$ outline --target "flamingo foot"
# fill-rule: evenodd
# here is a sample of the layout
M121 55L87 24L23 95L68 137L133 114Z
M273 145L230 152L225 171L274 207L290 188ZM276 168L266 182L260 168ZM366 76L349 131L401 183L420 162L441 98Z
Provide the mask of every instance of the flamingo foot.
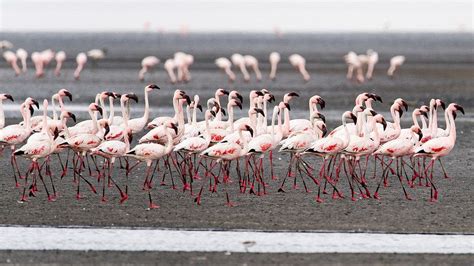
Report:
M295 190L299 189L299 186L298 185L294 185L291 187Z
M76 194L76 199L79 200L83 198L83 196L79 193Z
M161 207L160 206L156 204L152 203L150 203L148 207L149 210L153 209L157 209Z
M325 201L318 196L316 199L316 202L321 203L323 203Z
M189 183L185 183L183 186L183 192L189 190L191 190L191 187Z
M353 196L352 195L351 200L355 202L356 201L358 200Z
M252 186L249 191L249 194L254 194L255 195L256 194L254 189Z
M48 198L48 202L52 202L56 201L56 197L53 195L49 195Z
M197 196L194 200L195 203L200 206L201 204L201 196L199 196L201 195Z
M291 172L289 172L288 175L288 177L295 177L296 176L295 173Z
M17 188L21 187L20 183L18 182L16 182L15 187Z
M232 207L236 206L236 204L232 202L228 201L230 202L226 202L226 206L228 207Z
M22 195L21 200L20 198L20 202L27 202L28 201L28 197L26 195Z
M196 180L201 180L201 178L199 174L197 174L193 176L193 179Z
M278 177L276 176L272 176L272 180L278 180Z
M384 187L389 187L389 184L387 180L384 180Z
M378 192L375 192L373 198L379 200L380 200L380 197Z
M285 193L287 192L281 187L278 189L278 192Z
M160 186L166 186L166 183L162 181L161 183L160 181Z
M107 197L103 196L102 198L101 196L101 202L106 203L104 202L108 202L108 201Z
M322 192L324 194L328 194L326 190L324 188Z
M406 200L412 200L412 198L408 195L404 196L406 197Z
M121 198L119 202L121 203L119 204L123 204L126 200L128 200L129 197L128 194L124 193L121 193Z

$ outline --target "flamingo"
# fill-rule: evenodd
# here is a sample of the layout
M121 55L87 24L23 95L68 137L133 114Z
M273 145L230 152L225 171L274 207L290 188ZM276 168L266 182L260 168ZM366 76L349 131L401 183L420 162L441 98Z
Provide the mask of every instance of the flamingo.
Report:
M370 81L373 77L373 73L375 66L377 63L379 58L378 57L378 53L375 51L371 49L369 49L368 51L367 49L368 65L368 66L366 74L366 78Z
M68 97L71 102L72 100L72 94L66 89L60 89L58 92L51 97L51 103L53 107L53 118L52 118L48 116L46 118L48 122L57 122L58 118L58 116L56 108L55 101L58 100L61 111L65 110L64 109L64 104L63 99L64 97ZM31 127L35 130L36 130L40 129L43 122L43 116L34 116L30 118Z
M128 122L129 127L131 128L132 134L137 134L135 133L141 132L148 122L150 109L149 104L148 93L156 89L161 89L155 84L150 84L144 88L145 102L144 112L143 116L139 118L131 119ZM129 99L132 95L128 95Z
M247 83L250 79L250 77L248 72L246 68L245 61L244 57L240 54L236 53L231 56L231 60L234 66L239 67L244 77L244 79Z
M79 80L81 71L82 71L87 61L87 57L85 53L81 52L76 56L76 60L77 66L75 71L74 72L74 78L77 80Z
M393 78L394 74L395 71L401 67L401 65L403 65L405 61L405 56L399 55L395 56L390 59L390 66L387 72L387 75L391 78Z
M129 123L130 119L129 115L127 111L129 108L125 106L129 104L129 100L132 99L136 102L138 102L138 97L133 93L127 93L129 94L125 94L121 95L120 102L122 115L123 119L123 123L119 125L112 125L110 126L110 130L108 135L103 137L107 140L121 140L126 133L127 130L131 130L133 134L132 128L131 128ZM135 120L134 124L135 130L138 130L139 123L144 122L139 120ZM127 113L128 115L125 114ZM125 120L128 119L127 121Z
M177 81L176 74L175 76L174 70L176 67L176 65L174 59L167 59L164 64L164 67L167 72L168 75L172 84L175 84Z
M26 61L28 57L28 53L25 49L21 48L20 48L16 51L16 55L20 61L22 66L22 72L24 72L24 74L27 70L27 65Z
M403 184L401 177L402 173L402 169L400 169L400 163L402 168L404 167L403 164L402 157L407 155L411 155L414 147L417 143L422 137L422 133L421 129L417 126L413 125L410 129L411 137L409 138L398 138L387 142L379 147L374 153L374 155L381 155L390 157L392 159L386 164L386 168L383 171L382 176L379 183L377 188L374 194L374 198L379 199L379 195L378 191L387 171L391 165L394 159L396 160L397 169L396 174L402 187L405 196L407 200L411 200L411 198L408 194Z
M428 165L425 169L425 175L430 172L428 179L431 184L431 194L430 201L436 201L438 197L438 192L436 188L433 183L433 177L434 165L436 160L448 155L454 147L456 140L456 130L455 123L456 111L460 111L464 115L464 111L463 107L455 103L451 103L446 110L447 116L449 120L449 135L444 137L440 137L428 140L426 143L422 144L420 148L415 151L415 156L425 156L431 159L430 163ZM444 172L444 165L443 167L442 167Z
M10 41L6 40L2 40L1 42L0 40L0 48L1 50L8 49L12 49L14 47L12 43Z
M362 71L362 63L356 53L352 51L351 51L343 57L345 61L348 66L348 71L346 77L348 80L352 80L354 68L357 71L356 76L356 80L360 83L364 82L364 77Z
M289 121L290 133L305 131L314 129L313 128L314 123L311 123L311 116L315 113L313 112L318 112L319 114L318 109L317 106L318 104L322 110L325 106L325 102L321 96L315 95L316 96L312 96L309 100L309 110L310 118L309 120L305 119L293 119ZM321 119L325 122L325 117L321 114L320 113L319 115Z
M233 71L231 70L232 64L230 60L224 57L220 57L215 60L215 64L225 72L229 79L229 82L234 82L236 77Z
M244 57L244 61L247 68L248 67L252 68L255 73L258 82L259 81L262 79L262 76L258 66L258 60L253 56L249 55L245 55Z
M194 61L194 57L191 55L182 52L178 52L174 54L174 62L177 68L178 76L178 81L183 81L187 82L191 80L190 79L189 67Z
M59 77L61 73L61 69L63 64L66 59L66 53L64 51L60 51L56 53L55 58L56 62L56 66L54 72L54 74L58 77Z
M276 77L277 66L280 61L281 58L279 53L277 52L272 52L269 57L269 59L271 67L270 75L269 76L271 80L274 80Z
M149 205L149 209L159 208L159 205L153 203L151 195L151 181L150 177L152 164L154 161L158 160L171 152L173 148L173 140L171 134L168 130L165 130L167 139L166 144L164 145L153 143L145 143L136 145L133 149L130 150L124 155L132 157L140 161L145 162L147 167L144 184L144 188L148 189ZM171 128L175 130L175 134L177 134L177 128L175 124L171 123ZM161 127L165 127L165 125L161 125Z
M43 59L43 58L40 52L33 52L31 55L31 59L33 62L35 66L36 74L35 72L36 78L40 78L44 76L44 69L45 65Z
M197 122L197 109L199 109L202 113L202 107L199 103L200 97L197 95L195 95L193 100L190 105L189 104L187 109L188 115L188 122L185 126L183 138L186 139L189 137L195 137L199 135L200 133L200 129ZM188 113L192 110L192 116Z
M386 129L380 132L380 140L382 144L391 140L397 139L399 136L401 132L400 119L403 113L401 106L404 106L406 111L408 110L408 105L403 99L399 98L395 100L390 109L390 112L394 121L393 123L389 122L388 121ZM379 126L379 130L381 130L382 125L378 124Z
M147 124L147 129L152 129L158 126L171 119L177 121L179 116L179 104L178 104L181 99L185 99L189 98L184 91L180 90L175 90L174 94L173 95L173 101L172 99L173 106L175 113L174 117L166 117L168 116L157 117Z
M36 141L29 141L23 146L16 150L12 151L12 156L21 156L26 157L32 160L32 162L25 178L25 182L22 196L21 201L27 201L26 192L28 178L28 174L36 171L40 179L43 184L48 197L48 201L54 201L56 196L54 184L52 184L53 192L51 196L41 174L41 168L38 163L38 160L44 158L48 157L53 151L54 147L54 141L52 136L49 130L46 125L47 121L46 120L48 104L48 101L45 99L43 103L43 133L48 135L48 139L38 138L37 137ZM50 179L52 183L52 180L50 175Z
M47 67L52 60L53 60L55 56L55 52L54 51L50 49L46 49L40 53L41 55L44 66Z
M332 158L329 164L330 167L332 161L337 156L349 145L350 137L350 133L347 126L346 119L352 119L354 125L357 121L357 117L354 112L362 112L366 108L358 104L357 108L353 109L353 112L348 111L344 112L341 118L343 129L344 135L334 136L330 135L324 138L321 138L312 143L302 154L306 154L315 155L323 157L323 163L319 172L321 181L323 177L327 181L332 185L332 173L330 178L326 173L326 165L327 161L330 157ZM334 191L333 198L342 197L333 184ZM320 187L318 187L318 193L316 201L320 203L324 201L320 198ZM340 165L336 169L336 176L339 173ZM335 194L337 191L337 195Z
M108 48L104 48L100 49L95 49L89 50L86 55L95 61L103 60L106 56L108 50L106 49Z
M200 153L200 156L216 160L221 163L221 168L224 172L224 179L226 198L226 205L230 207L235 206L230 200L229 194L226 187L228 182L229 176L229 165L231 161L237 160L241 157L245 156L248 152L248 146L246 140L241 133L248 130L253 137L253 130L250 126L245 124L241 124L237 130L240 132L240 137L243 142L242 146L238 144L234 143L219 143L213 146L212 146ZM202 186L195 200L199 205L200 202L202 191ZM215 185L217 185L217 181Z
M417 118L419 116L423 116L426 118L428 118L427 112L424 111L420 108L415 108L412 113L413 126L420 127ZM404 128L406 129L401 129L401 130L400 134L398 138L409 139L412 137L412 129L410 128Z
M139 78L140 81L144 81L146 72L149 72L154 68L160 63L160 60L155 56L148 56L144 58L143 58L141 62L141 65L142 67L138 74Z
M10 64L13 69L15 73L15 76L18 76L21 72L20 68L18 67L17 62L18 58L16 54L11 51L5 51L3 54L4 59L6 60L8 64Z
M4 93L0 94L0 130L4 128L5 124L5 118L3 106L3 101L8 99L9 100L13 102L15 102L14 101L13 97L9 94L5 94Z
M0 130L0 144L3 146L10 146L12 151L11 156L11 164L13 171L14 178L16 183L16 187L20 187L16 175L18 172L18 176L21 177L16 160L16 156L14 152L16 145L20 144L28 138L32 132L30 121L31 116L30 111L32 111L32 105L35 105L38 109L39 105L38 102L29 96L21 105L20 109L25 125L23 126L19 124L7 126Z
M310 77L310 76L305 67L306 63L306 62L305 58L298 54L294 54L290 55L288 59L289 59L291 65L299 71L303 78L305 82L309 81Z

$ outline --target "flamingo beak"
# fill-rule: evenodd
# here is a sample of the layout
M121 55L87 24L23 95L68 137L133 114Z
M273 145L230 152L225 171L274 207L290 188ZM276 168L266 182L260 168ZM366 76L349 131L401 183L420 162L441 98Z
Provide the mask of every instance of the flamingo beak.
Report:
M128 132L128 137L129 143L131 143L133 139L133 135L131 131Z
M191 104L191 100L189 96L188 95L184 95L184 100L185 98L188 105Z
M170 123L171 128L172 128L177 136L178 133L178 128L176 124L174 123Z
M288 103L284 103L286 107L290 112L291 110L290 105Z
M464 108L461 106L457 104L455 104L455 106L457 110L461 111L461 112L464 116L465 113Z
M442 107L444 111L446 108L446 106L444 102L440 100L441 107Z
M112 95L115 99L120 98L121 98L121 94L119 93L111 93L114 95Z
M318 104L319 104L321 109L324 109L325 107L325 101L321 98L318 99Z
M219 109L222 114L222 115L226 116L226 112L225 109L219 108Z
M39 108L39 104L36 100L32 99L33 106L34 104L38 110Z
M69 91L65 90L64 92L65 96L67 96L71 102L72 100L72 95Z
M418 141L422 141L421 140L423 137L422 131L420 130L419 130L415 133L417 133L419 139L418 140Z
M76 122L76 118L75 114L74 114L70 112L68 112L68 116L75 122Z
M387 127L387 123L385 119L383 117L381 122L383 126L384 131L385 131Z
M406 101L404 100L401 101L403 106L405 107L405 111L408 111L408 105Z
M147 86L148 88L153 89L162 89L155 84L151 84Z
M32 117L34 113L34 110L32 106L29 106L30 114Z
M383 103L382 99L379 95L371 93L369 97L375 100L375 101L379 101L379 102Z
M326 119L324 115L320 113L319 112L319 117L325 124L326 120Z
M452 113L454 121L457 117L457 113L453 111Z
M229 95L229 91L222 89L222 91L221 92L225 95Z
M378 114L373 110L370 110L371 115L374 116Z
M352 119L354 124L358 123L357 122L357 116L352 113L351 114L351 119Z
M96 110L98 111L101 116L102 116L103 112L103 110L100 106L96 105L95 106Z
M198 109L202 112L202 110L203 110L201 105L199 104L195 107Z
M275 101L276 101L275 97L272 93L270 96L269 102L271 103Z
M214 118L216 116L216 112L212 110L211 109L210 113Z
M130 94L126 94L127 98L132 99L137 103L138 103L138 99L137 95L133 93L128 93Z
M58 138L59 134L59 129L56 127L54 131L53 138L54 140Z
M237 93L236 94L237 99L238 98L241 103L243 103L243 98L241 94Z
M245 125L246 130L250 132L251 136L253 137L254 132L252 128L248 125Z
M324 125L323 124L322 131L322 137L325 137L327 133L327 127Z
M7 99L12 100L10 101L14 102L14 100L12 96L8 94L6 94L3 96Z
M256 96L264 96L264 94L260 91L259 91L254 92L258 95Z
M293 97L300 97L298 96L300 95L295 92L291 92L287 94L288 96Z
M255 108L255 111L259 114L261 114L264 118L265 116L264 111L263 110L259 108Z
M106 135L107 136L110 131L110 125L109 127L108 123L105 123L104 128L105 130L104 135L104 140Z

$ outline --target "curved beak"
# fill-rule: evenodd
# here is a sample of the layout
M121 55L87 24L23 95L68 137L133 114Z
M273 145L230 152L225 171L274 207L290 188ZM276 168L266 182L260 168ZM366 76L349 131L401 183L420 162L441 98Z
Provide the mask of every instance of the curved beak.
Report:
M178 133L178 128L176 124L174 123L170 123L171 128L172 128L177 136Z
M137 95L133 93L128 93L130 94L126 94L127 98L132 99L137 103L138 103L138 99Z
M39 109L39 104L36 100L32 99L32 103L36 106L37 109Z
M370 110L371 115L375 116L376 115L378 114L373 110Z
M419 139L418 140L418 141L422 141L421 140L423 137L422 131L420 130L419 130L415 133L417 133Z
M465 113L464 108L461 106L457 104L455 104L455 106L457 110L461 111L461 112L464 116Z
M203 110L201 105L199 104L195 107L198 109L202 112L202 110Z
M241 94L237 93L235 94L237 98L238 98L241 103L243 103L243 98Z
M270 97L268 101L271 103L275 101L275 96L272 94L270 94Z
M34 110L32 106L29 106L30 114L30 116L33 116L34 112Z
M128 134L128 139L129 143L131 143L133 139L133 135L131 131L129 131Z
M59 134L59 130L56 126L53 133L53 139L56 140L58 138Z
M397 110L399 113L399 117L402 117L403 113L403 110L400 106Z
M423 116L427 119L428 119L428 113L424 111L420 111Z
M187 100L186 101L188 105L191 104L191 100L189 96L187 95L182 96L185 97L183 98Z
M380 101L379 102L383 103L382 98L378 95L373 93L368 96L376 101Z
M255 93L259 96L265 96L263 95L265 94L260 91L256 91Z
M219 109L222 114L222 115L226 116L226 112L225 109L219 108L221 109Z
M238 106L241 111L242 109L242 104L238 101L236 101L236 105Z
M99 106L97 105L95 106L97 111L98 111L101 116L102 116L103 112L103 109Z
M325 107L325 101L321 98L318 99L318 104L319 104L321 109L324 109Z
M403 107L404 105L405 111L408 111L408 105L406 101L405 100L401 100Z
M225 90L222 90L222 93L225 95L229 95L229 91Z
M68 115L75 123L76 121L76 117L73 113L69 112L68 111Z
M358 123L357 122L357 116L352 113L351 112L351 116L350 116L353 121L354 124Z
M382 117L382 122L381 122L383 126L383 130L385 131L387 127L387 123L385 119L383 118Z
M264 111L263 110L259 108L255 108L255 111L265 117Z
M10 101L14 102L14 100L12 96L8 94L4 94L4 97L7 99L12 100Z
M210 112L213 117L217 116L216 115L216 112L212 110Z
M442 107L444 111L446 108L446 106L444 102L440 100L441 107Z
M148 88L155 89L160 89L160 87L159 87L155 84L151 84L147 86Z
M325 123L326 121L325 116L323 114L319 114L319 118Z
M248 125L245 125L246 130L250 132L251 136L253 137L254 132L252 128Z
M115 99L120 98L121 98L122 95L119 93L112 93L112 95Z
M104 138L107 136L110 131L110 127L108 123L105 123L104 127L105 131L104 134Z
M284 103L286 107L290 112L291 110L289 103Z
M323 132L322 137L325 137L327 133L327 128L324 124L322 128L322 134Z
M300 95L295 92L291 92L287 94L288 96L295 97L300 97L298 96Z
M71 102L72 100L72 95L69 91L65 90L64 93L69 99Z

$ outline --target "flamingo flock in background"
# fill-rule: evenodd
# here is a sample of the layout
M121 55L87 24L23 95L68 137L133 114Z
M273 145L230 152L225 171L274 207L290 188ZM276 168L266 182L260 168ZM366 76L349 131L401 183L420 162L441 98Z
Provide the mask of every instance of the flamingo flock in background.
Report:
M243 55L239 53L233 53L230 58L222 57L217 58L214 62L218 69L221 69L227 76L229 82L234 82L237 77L232 68L234 68L241 72L244 82L249 82L251 78L251 70L255 75L256 82L261 82L263 78L258 59L252 55ZM346 76L347 80L352 80L355 73L355 79L358 83L362 83L373 78L375 66L379 61L379 54L370 48L365 54L357 54L351 51L344 55L344 60L348 68ZM194 56L190 54L178 51L172 57L164 60L163 67L167 74L171 84L180 83L187 83L191 81L190 67L194 62ZM45 70L51 61L55 58L56 64L54 71L55 76L59 77L64 63L67 57L65 51L60 51L56 52L50 49L39 52L32 52L30 56L36 71L36 77L40 78L44 76ZM3 58L11 67L14 71L16 76L27 72L27 66L28 52L24 49L20 48L15 51L8 50L13 48L13 44L7 41L2 41ZM107 47L100 49L93 49L86 52L81 52L77 54L75 59L76 67L73 75L76 80L80 80L80 75L86 64L89 58L92 62L93 66L96 66L98 62L106 58L108 51ZM145 81L146 73L150 74L157 69L161 61L157 56L151 55L144 57L141 61L141 68L138 73L138 77L141 82ZM289 54L288 61L290 64L301 76L304 82L308 82L311 77L306 67L306 59L299 54ZM270 67L270 72L268 77L271 81L276 79L278 65L282 59L278 52L271 52L268 59ZM398 55L391 58L389 62L390 66L386 74L391 78L395 77L395 72L399 70L405 61L405 56ZM17 64L19 60L22 68Z
M274 104L275 98L268 89L253 90L249 93L248 116L234 119L234 108L243 108L243 96L237 90L229 91L219 88L207 102L203 121L197 120L197 109L202 110L199 96L189 97L183 90L176 90L172 100L175 114L171 117L161 116L151 119L149 97L160 92L160 87L152 83L144 87L144 115L135 119L130 116L130 107L139 101L134 93L119 94L111 91L100 92L87 108L90 119L71 125L67 123L76 119L62 98L67 97L72 101L72 94L63 88L43 102L43 115L33 117L34 107L39 108L39 102L29 97L22 102L19 110L23 119L21 123L6 125L3 110L3 100L14 100L10 94L0 94L0 146L11 150L10 162L15 185L20 191L22 202L38 195L39 189L36 183L41 182L48 200L53 201L59 197L54 183L59 178L71 176L76 188L76 199L82 199L81 184L85 184L91 192L97 194L97 187L101 186L101 201L108 201L108 187L114 188L120 197L120 204L129 199L128 176L143 161L146 165L142 189L147 193L149 209L160 207L153 200L151 192L156 186L153 178L162 171L161 186L171 180L171 188L186 192L200 205L204 192L217 193L222 189L228 206L232 206L230 186L238 184L240 192L263 196L269 193L269 183L281 178L278 192L286 192L286 180L293 180L293 190L302 184L306 193L311 193L311 185L317 188L316 201L321 203L329 185L334 199L346 197L339 184L346 182L350 189L350 198L354 201L364 198L381 199L381 188L387 186L392 175L397 178L406 199L412 199L411 191L417 179L430 187L430 202L439 199L434 177L434 165L439 162L445 178L449 177L441 160L451 152L456 142L455 118L458 112L464 113L464 109L454 102L447 106L439 99L432 99L428 105L415 108L412 113L413 124L407 128L400 127L400 116L409 109L406 101L400 98L394 99L390 109L390 123L373 107L383 99L374 93L361 93L356 97L353 109L343 112L340 125L329 132L322 111L327 105L322 97L315 95L308 99L309 119L290 118L291 102L300 95L290 91ZM280 177L273 171L273 155L277 151L289 154L288 173ZM446 128L438 128L437 115L439 107L445 108ZM51 166L56 159L63 171L59 176L52 173ZM20 156L31 162L26 170L21 168L16 160ZM372 179L368 176L370 158L374 160L374 174ZM132 138L147 129L135 146ZM114 109L114 103L118 100L120 104L119 116ZM370 181L375 179L376 191L370 191ZM182 70L180 76L187 76L186 71ZM52 118L47 112L52 106ZM116 170L117 160L122 167ZM265 170L267 163L271 171ZM229 119L222 119L226 113ZM67 153L66 162L62 157ZM68 156L71 149L73 157Z

